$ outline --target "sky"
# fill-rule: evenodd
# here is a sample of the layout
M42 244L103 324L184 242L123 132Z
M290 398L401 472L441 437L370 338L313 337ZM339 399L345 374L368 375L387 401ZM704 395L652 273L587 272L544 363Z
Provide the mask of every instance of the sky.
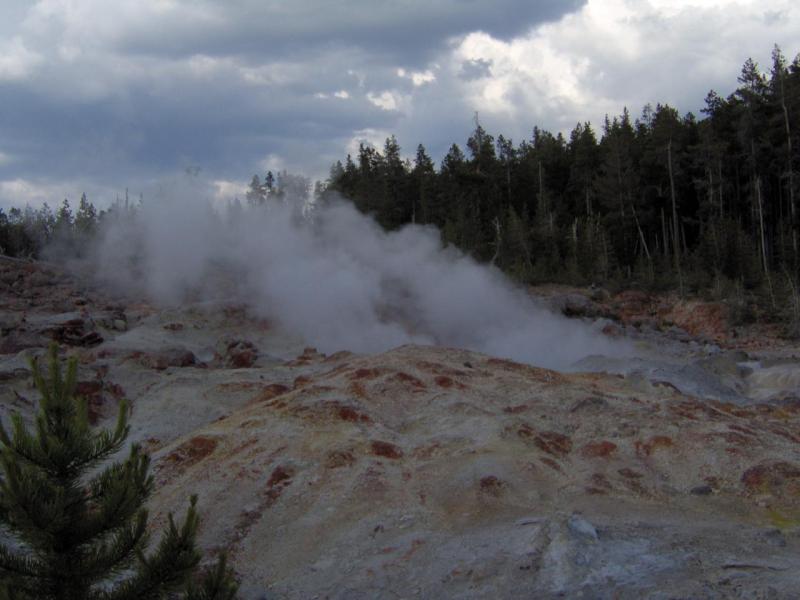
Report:
M710 88L726 95L732 91L743 62L750 56L768 71L772 46L777 43L790 60L800 51L800 4L793 0L339 0L114 0L1 0L0 5L0 207L58 205L65 197L75 204L83 191L101 208L129 189L132 195L150 194L164 181L190 169L202 181L209 199L223 201L242 194L252 175L283 169L324 180L331 164L366 142L381 147L388 134L396 135L405 155L412 156L421 142L437 162L453 142L463 144L474 125L475 112L486 130L519 141L530 138L533 126L567 133L579 122L589 121L599 130L605 115L617 115L627 105L635 117L646 103L662 102L697 114Z

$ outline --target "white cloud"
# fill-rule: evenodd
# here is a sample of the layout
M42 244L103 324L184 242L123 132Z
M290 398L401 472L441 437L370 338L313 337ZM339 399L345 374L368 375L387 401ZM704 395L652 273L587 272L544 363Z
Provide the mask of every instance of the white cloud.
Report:
M455 73L463 73L464 64L482 64L491 65L491 71L487 68L484 76L465 81L461 84L468 102L477 110L485 114L501 114L510 119L527 119L548 117L548 109L556 109L570 102L581 102L585 100L580 81L586 67L586 61L575 57L554 52L545 39L535 35L506 43L481 32L468 35L454 48L451 60L451 70Z
M733 90L742 62L751 55L768 70L769 52L777 41L791 59L799 49L800 11L790 0L588 0L584 2L498 0L498 5L477 2L466 12L462 0L441 0L425 11L407 11L408 4L350 0L349 8L308 0L283 7L253 0L229 3L206 0L118 0L40 0L12 11L0 1L0 126L5 154L0 155L0 181L19 198L37 197L35 190L7 182L36 182L44 163L53 189L39 197L75 197L74 177L101 187L137 185L190 164L201 165L211 181L248 181L252 173L285 168L325 177L329 165L364 140L381 148L387 135L396 134L405 152L422 142L437 160L451 143L466 140L477 109L486 128L521 141L535 124L553 131L569 131L578 121L591 120L597 128L606 113L617 114L627 105L635 116L646 102L669 102L683 112L700 108L709 87L726 94Z
M386 111L394 111L399 109L400 105L400 100L397 94L390 91L386 90L377 94L370 92L366 94L367 99L374 105Z
M0 81L6 80L9 81L23 79L29 76L43 60L42 56L36 52L29 49L23 40L20 36L15 36L4 43L0 40Z
M694 0L591 0L580 10L556 22L542 25L525 35L505 42L480 31L456 39L448 59L451 74L461 73L477 64L485 68L474 78L462 77L459 86L468 104L485 115L493 115L519 130L537 124L553 130L565 130L586 119L598 125L606 113L617 114L627 105L635 112L648 102L668 102L682 111L697 111L710 88L726 93L733 90L741 65L748 56L761 60L764 69L774 42L789 52L795 51L800 23L800 10L792 3L780 0L766 2ZM769 15L781 14L779 24Z
M196 76L203 77L207 77L213 75L221 69L228 68L232 66L230 62L219 58L201 54L197 54L192 56L187 60L187 64L189 72Z
M247 189L247 185L239 181L219 180L211 181L214 192L213 200L217 204L224 204L237 198L241 201L244 200Z
M332 98L343 99L349 99L351 94L346 90L339 90L331 94L323 92L318 92L313 95L317 98L324 99Z
M89 180L81 179L62 181L37 180L25 178L11 178L0 180L0 208L7 209L14 206L21 207L28 205L34 208L40 208L45 202L52 208L58 207L66 197L73 207L77 205L82 194L86 193L89 200L99 209L107 208L116 197L124 196L124 192Z
M0 205L9 206L17 206L30 205L37 208L46 202L54 205L54 199L58 197L61 192L48 185L39 184L20 178L15 179L0 181Z
M392 135L388 130L377 129L373 128L366 128L354 132L354 134L347 144L347 153L350 154L354 161L357 159L358 151L361 144L379 149L382 149L386 139Z
M284 158L279 155L274 153L270 153L259 162L260 169L265 173L269 171L276 173L286 168L286 163Z
M432 82L436 80L436 77L432 70L428 69L421 71L413 71L409 72L402 68L398 68L397 73L398 77L410 79L414 86L418 87Z

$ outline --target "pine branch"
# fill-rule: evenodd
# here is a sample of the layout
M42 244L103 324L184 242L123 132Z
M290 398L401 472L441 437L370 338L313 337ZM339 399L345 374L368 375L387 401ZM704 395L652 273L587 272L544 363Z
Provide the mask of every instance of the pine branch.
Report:
M14 532L22 532L30 530L38 530L44 509L42 502L48 490L44 481L34 472L23 472L23 468L18 464L8 460L8 456L4 453L0 459L0 463L6 475L0 483L4 508L4 521Z
M135 522L127 524L116 533L110 541L94 548L91 553L85 556L81 568L81 574L88 579L95 580L107 579L112 576L120 573L128 568L139 552L146 546L148 538L146 531L147 519L147 512L142 508L137 515Z
M123 399L119 407L116 425L114 431L103 430L95 434L90 434L82 436L89 441L85 454L75 461L73 468L82 471L90 469L98 462L117 452L122 446L129 433L130 428L127 423L128 403ZM79 418L88 422L88 407L84 407L78 414Z
M37 586L29 586L17 580L11 584L0 581L0 600L39 600L38 591Z
M43 403L49 407L49 412L43 410L36 419L36 437L30 434L20 416L16 413L12 415L12 437L4 429L0 429L0 440L22 460L45 469L55 477L68 480L89 469L121 448L129 432L127 421L127 402L121 403L116 426L113 432L105 430L93 435L88 430L88 407L84 400L78 401L64 397L57 404L52 396L44 403L47 393L43 393ZM72 404L73 408L68 415L62 409L66 403ZM38 381L42 381L40 373L36 373ZM66 393L66 388L57 393ZM60 414L53 418L53 412ZM66 417L69 423L63 422Z
M43 565L33 557L17 555L11 552L4 546L0 544L0 579L3 574L34 579L41 573Z
M21 417L18 413L14 412L11 416L11 420L12 434L10 439L3 428L4 439L2 440L4 445L3 453L9 452L26 462L35 465L40 465L41 458L37 451L38 446L34 437L30 435Z
M186 600L235 600L238 589L238 585L234 578L232 571L227 568L227 556L222 554L215 565L206 569L201 578L199 584L190 583L186 592Z
M114 465L96 477L89 485L90 495L84 499L84 503L92 507L84 521L74 535L82 543L101 535L105 532L112 531L122 526L139 513L140 508L151 494L153 479L147 475L149 460L147 456L138 454L138 447L134 446L129 457L123 465Z
M183 586L199 562L201 557L196 548L195 541L199 518L196 509L197 496L192 496L183 525L178 529L171 513L168 517L168 528L153 555L149 557L139 553L139 563L136 575L117 586L103 597L107 600L157 599L167 592L176 590Z

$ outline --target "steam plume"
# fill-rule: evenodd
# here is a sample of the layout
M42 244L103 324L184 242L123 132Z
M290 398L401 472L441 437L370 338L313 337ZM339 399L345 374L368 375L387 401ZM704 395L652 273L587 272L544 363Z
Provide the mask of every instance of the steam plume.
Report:
M245 303L257 314L278 322L324 352L343 350L371 353L410 343L435 344L466 348L542 366L562 369L590 354L620 355L625 347L596 333L587 325L558 316L537 306L496 269L480 265L452 248L442 249L436 230L413 225L388 234L348 204L341 203L315 211L313 220L303 219L297 209L287 205L227 211L224 215L172 189L166 198L144 205L132 219L122 219L108 225L94 255L98 276L127 290L145 291L155 302L180 303L189 293L206 297L222 294Z

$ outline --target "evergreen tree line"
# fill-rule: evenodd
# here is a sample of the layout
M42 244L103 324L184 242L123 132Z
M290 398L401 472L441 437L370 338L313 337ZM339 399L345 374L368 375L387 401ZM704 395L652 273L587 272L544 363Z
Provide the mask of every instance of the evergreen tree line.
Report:
M691 113L682 116L669 104L645 105L640 117L633 119L626 108L620 116L605 119L599 138L591 123L579 123L567 137L534 127L532 138L516 144L508 137L489 135L477 120L464 150L454 143L437 168L421 144L413 161L403 159L395 136L387 139L382 152L362 143L357 156L334 164L322 195L338 192L390 230L411 223L436 225L445 244L453 244L480 260L492 263L523 283L556 282L702 291L712 287L722 296L733 290L758 292L772 308L780 308L797 287L800 248L798 204L800 189L800 54L790 65L777 45L772 52L772 69L765 74L751 58L744 63L735 91L725 98L709 91L700 119Z
M262 182L257 174L252 178L245 195L248 207L255 207L264 206L268 202L279 202L302 203L306 201L311 191L311 181L303 175L289 173L287 170L282 170L276 176L269 170ZM321 194L320 182L317 182L315 194ZM233 205L238 207L241 203L236 198Z
M77 210L73 212L69 199L64 199L60 207L55 212L46 202L38 209L27 206L23 209L12 207L7 213L0 208L0 254L15 257L39 257L44 248L56 242L60 250L67 251L69 255L81 254L89 240L93 237L101 223L122 209L122 204L118 202L107 210L99 211L87 198L86 194L82 194Z

